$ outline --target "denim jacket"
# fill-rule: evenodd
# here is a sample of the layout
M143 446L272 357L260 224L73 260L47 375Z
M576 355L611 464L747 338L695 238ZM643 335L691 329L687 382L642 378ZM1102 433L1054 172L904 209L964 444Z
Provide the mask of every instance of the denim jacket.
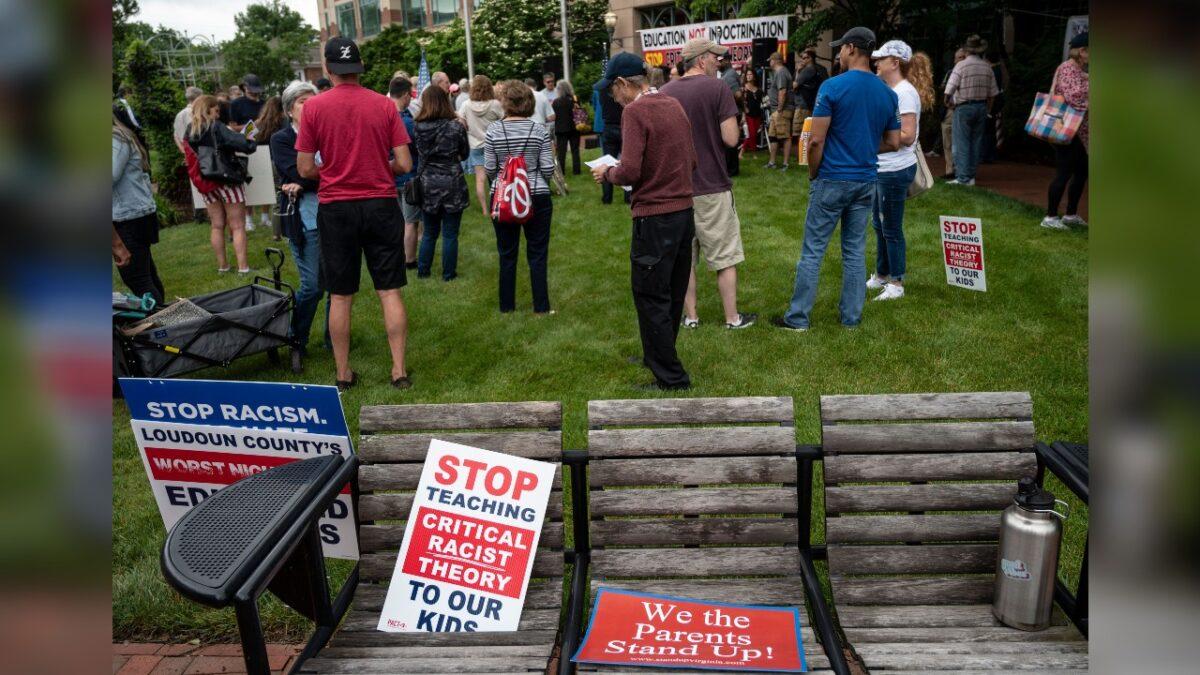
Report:
M112 135L112 221L127 221L154 213L156 208L148 175L142 170L140 153L122 138Z

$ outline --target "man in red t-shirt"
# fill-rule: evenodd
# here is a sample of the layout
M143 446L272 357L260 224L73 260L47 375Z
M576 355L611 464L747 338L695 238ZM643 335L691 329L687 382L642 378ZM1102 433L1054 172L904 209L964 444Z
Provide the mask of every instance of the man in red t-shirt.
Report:
M343 392L358 381L349 363L350 322L353 297L358 288L363 256L381 302L393 364L391 375L392 386L402 390L412 386L405 367L407 317L400 289L406 284L402 218L393 176L410 171L409 137L389 98L361 86L357 79L364 69L357 44L350 40L336 36L325 43L325 67L335 87L309 100L304 107L296 143L298 171L304 178L319 179L317 215L323 285L331 294L329 328L337 371L336 384Z

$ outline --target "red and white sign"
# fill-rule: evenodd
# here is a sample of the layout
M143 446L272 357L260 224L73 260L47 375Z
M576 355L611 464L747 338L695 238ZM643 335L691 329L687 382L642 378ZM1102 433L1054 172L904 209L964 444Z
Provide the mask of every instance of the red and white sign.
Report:
M787 46L788 17L784 15L762 17L742 18L642 30L638 31L643 58L651 66L671 66L682 60L682 47L690 40L696 38L707 38L730 49L731 61L735 64L743 64L751 59L753 40L759 38L776 38L779 52L786 53Z
M987 291L982 232L982 225L980 219L951 216L940 216L939 220L941 231L947 282L950 285L977 291Z
M774 672L807 672L800 634L800 617L798 609L709 602L602 587L598 590L587 632L579 649L571 660L578 663Z
M288 431L135 420L130 423L158 506L168 531L190 509L221 488L248 476L290 462L330 454L351 454L349 437ZM348 484L318 523L325 554L330 557L358 560L358 549L350 490Z
M405 534L377 628L389 632L473 632L517 630L556 469L556 465L441 441L432 440L408 519Z

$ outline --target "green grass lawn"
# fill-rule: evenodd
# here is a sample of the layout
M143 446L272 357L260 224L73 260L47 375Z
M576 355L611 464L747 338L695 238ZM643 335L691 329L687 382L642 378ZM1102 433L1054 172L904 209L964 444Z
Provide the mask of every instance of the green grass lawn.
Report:
M725 331L713 274L700 273L700 329L681 333L678 351L694 382L686 396L774 395L795 397L797 442L820 443L818 399L821 394L1022 390L1032 392L1038 439L1088 440L1087 320L1088 240L1086 232L1054 232L1039 228L1040 210L984 190L940 185L908 204L905 227L908 245L907 297L894 303L868 303L858 330L842 329L836 312L842 265L836 236L824 263L812 330L803 334L772 329L765 320L787 308L800 249L809 180L801 171L778 172L761 169L766 158L747 157L734 186L747 261L739 267L739 301L743 311L759 312L761 324L744 331ZM655 397L635 387L650 380L648 372L626 361L641 352L629 284L630 215L624 204L600 205L598 189L587 174L570 179L571 195L555 198L549 270L553 317L533 316L523 257L518 278L518 312L501 316L497 308L497 265L493 231L474 204L466 213L460 238L459 279L445 284L435 262L434 279L410 280L405 292L410 324L408 355L415 387L402 393L389 387L390 364L378 301L370 291L357 296L351 358L362 382L342 398L353 434L362 405L431 402L555 400L564 402L564 441L568 448L586 446L586 402L590 399ZM165 534L130 432L127 407L114 402L113 639L235 639L233 613L205 609L178 596L162 580L157 557ZM246 283L233 275L218 276L204 223L165 229L154 253L169 296L190 296ZM944 214L982 218L989 292L979 294L945 284L937 217ZM203 370L202 377L333 384L333 357L321 348L320 327L314 325L314 353L303 376L269 364L263 355L244 358L225 371ZM271 639L301 639L306 624L274 603L267 603L263 616ZM1086 510L1067 529L1062 574L1073 581L1085 544ZM261 228L250 235L253 267L267 270L263 248L276 245ZM819 503L813 522L818 541L824 534ZM868 269L874 264L875 239L868 233ZM297 276L289 261L285 278L294 284Z

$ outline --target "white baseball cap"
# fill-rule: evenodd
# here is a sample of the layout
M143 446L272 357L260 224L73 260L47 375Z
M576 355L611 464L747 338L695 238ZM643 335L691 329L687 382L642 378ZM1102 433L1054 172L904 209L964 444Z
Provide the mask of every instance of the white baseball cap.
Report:
M871 53L871 57L876 58L895 57L906 62L911 60L912 56L912 51L911 47L901 40L890 40L882 45L880 48Z

